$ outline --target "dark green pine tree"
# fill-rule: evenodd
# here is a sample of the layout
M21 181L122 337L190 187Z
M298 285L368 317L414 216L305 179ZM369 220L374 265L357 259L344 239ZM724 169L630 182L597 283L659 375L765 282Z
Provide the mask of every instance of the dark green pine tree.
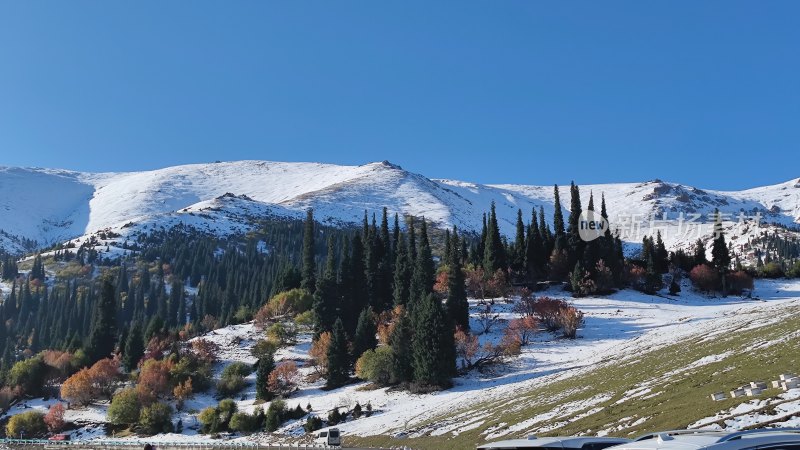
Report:
M365 307L369 305L367 286L364 281L365 267L365 253L362 239L360 235L356 234L353 238L351 243L350 268L346 276L349 284L349 290L342 293L342 299L347 306L346 313L342 314L346 332L349 336L353 336L356 328L358 315Z
M553 230L554 248L560 250L566 248L566 237L564 229L564 222L558 185L554 185L554 213L553 222L554 228Z
M411 281L410 286L410 297L412 310L414 303L426 297L432 291L435 280L435 269L432 257L432 253L428 237L426 220L423 218L419 238L418 249Z
M663 287L663 280L661 275L657 272L655 263L654 262L653 254L651 253L647 260L645 279L645 283L644 292L650 294L654 294Z
M29 279L33 280L34 279L41 280L45 280L45 271L42 259L41 254L37 254L34 260L32 268L29 274Z
M483 267L485 272L485 276L490 277L498 270L506 270L507 264L505 250L501 237L497 220L494 201L492 202L490 212L487 223L487 229L485 246L484 250Z
M270 401L275 395L269 390L268 381L269 376L275 367L273 354L269 353L258 360L257 364L256 381L255 385L256 387L256 400Z
M417 254L416 228L415 224L415 220L413 216L410 216L408 220L408 240L409 258L412 264L416 262Z
M655 242L653 250L653 253L655 268L658 273L666 273L669 267L669 253L666 248L664 243L662 237L660 230L657 233Z
M522 213L521 209L518 209L515 238L513 245L513 251L511 264L511 268L518 276L523 275L525 271L526 249L525 226L522 217Z
M327 387L332 388L342 386L349 378L349 363L350 357L348 347L347 335L341 318L337 318L332 331L331 342L327 352L328 363L327 364Z
M314 320L314 336L317 337L323 332L332 330L334 319L340 314L339 307L339 287L337 284L337 276L335 266L335 252L333 238L329 236L325 271L322 278L317 284L317 288L313 295L312 309ZM351 311L346 311L342 313L354 313Z
M401 233L399 222L399 217L396 212L394 215L394 220L392 232L391 250L391 254L393 257L397 254Z
M410 297L410 284L413 271L413 267L412 262L409 257L409 253L404 236L400 234L397 245L393 289L393 299L395 305L406 305Z
M408 314L404 312L399 318L390 336L389 344L392 349L392 361L391 374L392 382L397 383L404 383L411 382L413 378L412 355L412 338L413 334L412 327Z
M726 244L720 215L719 211L715 211L714 236L712 243L712 264L720 274L721 289L723 296L727 295L727 275L731 262L731 256L730 249Z
M144 339L141 325L137 322L132 325L130 332L127 337L123 354L123 364L126 370L130 372L136 369L145 352Z
M573 292L573 296L578 297L584 294L581 287L582 283L585 273L585 271L580 260L576 262L573 270L570 275L570 286Z
M714 238L712 242L712 263L719 273L724 275L728 271L731 261L729 249L726 243L719 211L717 211L715 215L714 230Z
M577 185L572 181L570 188L570 211L567 234L568 253L570 268L578 261L582 260L586 242L579 236L580 217L582 210L579 189Z
M584 248L582 262L584 268L593 276L596 272L596 266L599 260L603 257L602 250L602 237L600 237L588 242L584 242ZM587 208L590 211L594 211L594 205L593 194L591 191Z
M532 212L531 222L528 228L525 255L525 262L528 278L532 281L540 278L544 274L547 255L537 219L535 208Z
M695 265L705 264L707 262L705 245L699 237L694 246L693 260Z
M469 330L469 308L467 297L465 282L465 277L461 263L460 246L459 239L456 227L454 225L451 237L452 243L451 263L448 267L448 294L446 302L446 306L448 314L455 327L465 331Z
M115 347L117 338L116 321L116 296L114 284L107 278L102 281L102 289L101 296L93 314L92 325L92 330L88 342L86 353L92 362L105 358L110 357Z
M359 316L358 322L353 342L353 348L352 361L356 361L364 352L375 348L377 344L376 335L377 330L376 329L375 321L372 309L368 307L363 310Z
M316 269L314 245L315 245L314 230L314 225L313 210L308 208L306 219L304 225L303 241L302 272L302 276L301 287L312 293L316 290Z
M454 353L452 347L452 332L445 317L440 303L430 294L424 298L420 300L413 317L413 331L412 354L413 378L415 383L422 386L445 388L450 386L450 381L455 369ZM448 332L450 336L449 343L447 336Z
M647 236L643 236L641 258L643 262L647 263L648 259L652 257L654 253L654 242L652 237Z
M543 206L540 206L539 211L539 218L538 222L539 226L539 234L542 240L544 251L544 263L546 265L553 250L554 244L554 239L553 234L548 225L545 219L544 209Z
M445 232L444 245L444 249L442 257L442 264L446 265L450 264L451 260L452 246L451 238L449 229L446 229Z
M483 266L483 263L486 245L487 233L487 217L485 212L482 217L482 225L481 232L479 240L475 249L474 256L472 259L472 264L476 266Z

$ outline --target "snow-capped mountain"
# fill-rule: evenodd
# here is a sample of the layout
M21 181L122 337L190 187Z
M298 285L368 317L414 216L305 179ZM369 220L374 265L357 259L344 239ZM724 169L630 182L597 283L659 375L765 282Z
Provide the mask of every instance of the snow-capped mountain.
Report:
M333 225L361 223L365 210L377 214L385 205L391 214L423 216L438 226L457 226L462 230L480 231L482 214L495 202L502 232L512 235L517 212L521 208L527 223L532 208L543 206L549 221L553 211L553 186L487 185L451 180L430 179L387 162L372 163L359 166L343 166L327 164L254 161L238 161L177 166L152 171L123 173L85 173L51 169L0 167L0 245L9 250L21 251L21 239L34 240L39 247L76 238L104 229L122 230L131 226L187 223L223 234L249 229L255 217L302 217L306 208L314 208L316 219ZM696 221L709 221L711 213L718 208L732 222L741 214L750 215L760 214L763 221L788 225L800 222L800 180L736 192L713 191L656 180L647 182L580 186L583 205L587 204L590 192L594 194L597 210L601 194L605 196L612 223L619 226L628 220L642 224L654 219L698 215ZM569 188L561 188L562 205L569 206ZM683 238L673 238L667 244L680 244Z

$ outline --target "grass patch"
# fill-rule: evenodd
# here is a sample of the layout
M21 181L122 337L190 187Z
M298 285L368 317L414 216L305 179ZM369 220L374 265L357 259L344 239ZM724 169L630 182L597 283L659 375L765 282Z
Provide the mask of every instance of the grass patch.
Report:
M610 430L609 435L628 437L658 430L684 428L700 419L734 407L752 399L748 398L731 399L715 402L710 399L711 393L728 390L754 380L770 381L781 373L800 369L800 339L785 337L800 330L800 307L786 307L779 312L786 317L779 322L758 326L746 321L713 337L694 336L668 346L648 351L620 361L606 361L593 370L522 392L513 393L513 398L491 401L430 420L410 432L426 429L451 418L487 415L485 422L480 426L455 436L451 434L402 439L386 436L356 437L346 436L348 445L391 446L406 446L417 449L474 449L476 445L486 442L485 432L490 428L495 431L504 423L511 426L541 415L553 415L499 439L523 436L529 432L545 435L594 434L601 430ZM781 393L779 389L770 389L757 398L769 398ZM718 360L706 358L712 355L728 355Z

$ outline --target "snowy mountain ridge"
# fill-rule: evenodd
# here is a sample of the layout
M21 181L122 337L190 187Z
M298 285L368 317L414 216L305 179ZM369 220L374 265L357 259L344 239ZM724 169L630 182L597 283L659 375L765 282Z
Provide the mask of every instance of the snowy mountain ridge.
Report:
M268 216L301 218L306 208L314 208L316 218L324 223L339 225L360 223L365 211L378 214L385 205L391 214L423 216L437 226L458 226L461 230L480 231L482 214L495 202L502 233L511 236L518 209L522 209L525 222L529 220L531 209L543 206L549 221L553 212L553 186L512 185L506 184L487 185L453 180L433 179L407 171L386 161L356 166L258 161L237 161L176 166L151 171L119 173L88 173L54 169L0 167L0 246L12 251L22 251L21 238L32 240L40 247L80 237L105 229L121 229L132 224L163 225L189 223L221 234L248 230L253 218ZM717 208L734 222L739 214L760 215L763 221L792 225L800 222L800 178L785 183L740 191L713 191L657 180L640 183L580 185L582 201L586 207L590 191L594 196L598 210L601 192L605 197L613 225L617 216L644 223L664 216L675 220L680 214L701 216L699 220L708 222L711 213ZM569 206L569 189L561 187L561 205ZM666 241L670 245L681 245L681 237Z

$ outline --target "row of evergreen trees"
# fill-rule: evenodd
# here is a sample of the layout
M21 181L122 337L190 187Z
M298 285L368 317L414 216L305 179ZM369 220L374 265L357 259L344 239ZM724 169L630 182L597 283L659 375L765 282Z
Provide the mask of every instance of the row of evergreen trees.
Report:
M391 233L386 208L378 225L374 216L371 223L365 218L361 233L346 237L337 254L332 237L327 241L328 248L324 271L320 279L316 278L313 212L309 211L305 227L301 286L313 292L314 333L317 338L324 333L332 334L327 352L327 384L332 387L346 383L354 363L363 353L377 347L374 315L394 309L396 322L390 340L393 353L393 380L398 383L413 383L418 386L447 386L455 372L455 346L453 338L455 326L468 326L467 312L468 308L460 256L461 242L455 229L448 236L446 246L452 249L449 257L458 273L455 283L460 283L461 290L453 289L445 305L433 293L436 269L425 219L419 225L410 217L405 231L401 231L399 217L395 215Z

